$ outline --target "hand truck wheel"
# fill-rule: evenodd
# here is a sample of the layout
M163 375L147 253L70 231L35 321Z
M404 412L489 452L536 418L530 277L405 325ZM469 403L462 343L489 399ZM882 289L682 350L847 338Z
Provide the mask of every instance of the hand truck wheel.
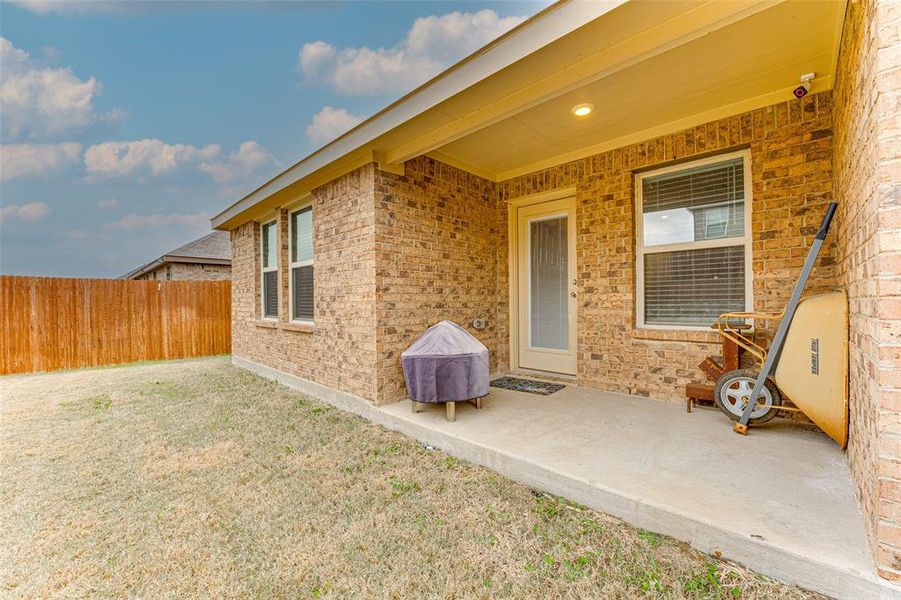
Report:
M750 397L755 385L759 373L746 369L737 369L721 375L716 381L714 393L714 399L717 407L734 421L739 421ZM777 387L771 380L767 379L763 390L757 401L757 405L751 412L750 424L760 424L771 420L778 414L778 408L782 403L782 397Z

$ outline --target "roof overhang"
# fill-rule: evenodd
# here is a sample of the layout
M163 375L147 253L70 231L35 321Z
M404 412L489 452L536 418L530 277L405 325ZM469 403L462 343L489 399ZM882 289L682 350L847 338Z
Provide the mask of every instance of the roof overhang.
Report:
M586 1L564 0L547 8L374 115L346 133L308 156L246 196L212 219L213 228L228 229L235 227L238 217L261 201L281 192L286 188L309 177L311 181L304 187L308 190L369 162L387 163L372 143L379 137L442 102L569 33L588 22L625 3L628 0L608 0Z
M844 13L844 0L809 2L794 0L687 0L664 2L630 2L611 0L603 2L558 2L280 174L212 219L214 228L229 229L260 216L355 168L374 162L385 170L400 171L405 161L425 154L495 181L756 108L787 99L801 74L816 71L812 92L831 88ZM568 108L579 100L594 102L599 113L577 124Z

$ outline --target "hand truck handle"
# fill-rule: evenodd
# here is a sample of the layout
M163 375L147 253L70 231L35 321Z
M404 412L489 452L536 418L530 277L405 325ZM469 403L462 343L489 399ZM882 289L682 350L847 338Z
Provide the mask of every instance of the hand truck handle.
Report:
M832 220L837 208L837 203L833 202L829 204L829 205L819 229L816 234L815 239L824 240L826 236Z
M818 255L837 207L837 203L830 203L821 225L809 250L800 275L796 283L777 330L770 348L755 384L754 388L738 423L734 426L734 430L739 433L746 433L752 412L762 391L767 377L773 373L780 356L790 323L799 304L801 295L805 287L810 274L814 267Z

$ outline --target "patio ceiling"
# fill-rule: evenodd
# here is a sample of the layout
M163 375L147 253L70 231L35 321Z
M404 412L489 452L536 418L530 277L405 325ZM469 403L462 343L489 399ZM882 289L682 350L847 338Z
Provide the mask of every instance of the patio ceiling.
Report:
M843 4L835 2L789 2L780 4L590 82L514 114L438 148L434 156L478 172L498 181L665 133L789 99L802 74L816 73L812 91L832 89ZM595 111L586 118L572 116L572 107L580 103L592 103ZM601 25L597 21L586 28L594 29ZM602 33L585 31L591 37Z
M213 226L226 230L279 206L344 173L375 160L383 169L401 172L403 161L426 154L495 181L583 156L788 99L802 74L816 72L812 93L832 88L845 0L698 0L642 1L607 0L602 2L559 2L451 68L303 160L213 218ZM569 112L573 105L590 101L596 108L590 116L579 120Z

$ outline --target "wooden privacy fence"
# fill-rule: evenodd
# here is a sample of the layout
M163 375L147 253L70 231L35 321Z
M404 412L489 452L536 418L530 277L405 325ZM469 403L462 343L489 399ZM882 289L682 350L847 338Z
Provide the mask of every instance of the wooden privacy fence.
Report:
M151 281L0 276L0 374L45 371L115 364L146 360L172 359L228 353L231 348L231 281Z

